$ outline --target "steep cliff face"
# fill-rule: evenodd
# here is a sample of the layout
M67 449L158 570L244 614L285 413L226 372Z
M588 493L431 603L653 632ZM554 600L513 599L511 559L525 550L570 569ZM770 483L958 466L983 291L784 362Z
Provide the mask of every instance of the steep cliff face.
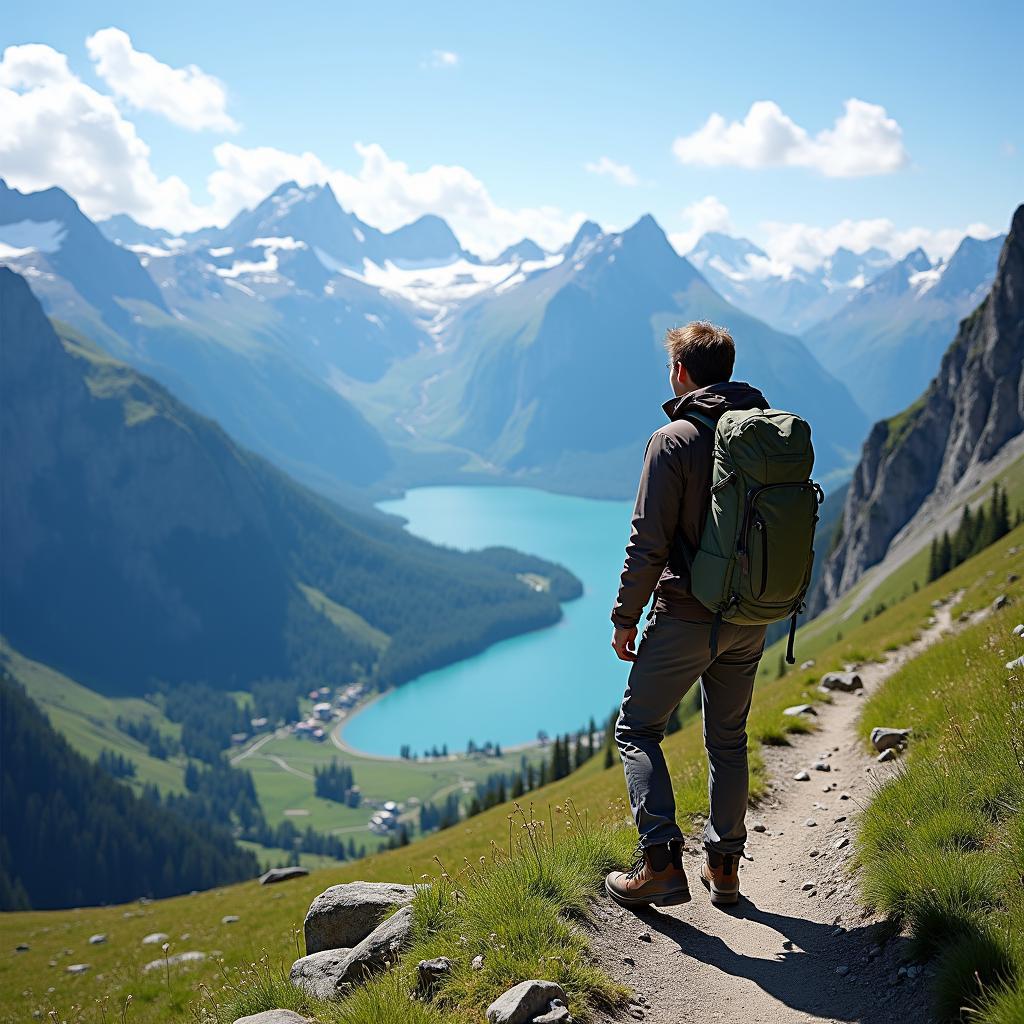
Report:
M841 540L828 559L816 604L818 610L848 590L869 567L882 560L894 540L926 506L937 505L948 499L965 473L990 461L1007 442L1024 432L1024 208L1019 206L1001 252L993 287L980 306L961 323L957 335L943 357L939 372L921 398L898 415L876 423L863 447L862 456L853 477L845 505Z

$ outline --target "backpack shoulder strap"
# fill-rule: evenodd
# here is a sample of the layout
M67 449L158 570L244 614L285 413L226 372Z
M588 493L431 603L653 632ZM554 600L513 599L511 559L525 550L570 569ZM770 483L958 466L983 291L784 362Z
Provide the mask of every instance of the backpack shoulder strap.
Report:
M717 431L717 425L716 421L707 416L702 413L694 411L689 411L684 414L686 418L700 423L708 427L713 431Z

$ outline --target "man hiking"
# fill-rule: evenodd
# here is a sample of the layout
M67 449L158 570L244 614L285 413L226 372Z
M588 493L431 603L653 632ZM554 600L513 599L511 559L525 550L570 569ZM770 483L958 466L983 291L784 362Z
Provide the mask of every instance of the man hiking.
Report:
M810 574L810 546L820 490L809 480L811 452L807 424L791 414L771 411L763 393L745 383L731 381L735 358L734 340L726 329L699 321L668 331L665 340L673 398L662 406L670 422L657 430L648 441L617 600L611 616L614 627L612 646L618 658L632 663L615 733L641 844L632 870L607 875L608 894L622 905L675 905L691 899L682 863L683 835L675 819L674 793L661 745L671 714L699 677L709 766L710 811L705 828L701 878L716 905L739 901L738 862L744 847L748 783L746 724L756 672L765 645L766 625L798 611ZM787 519L798 520L796 546L770 564L771 545L789 543ZM639 645L635 647L638 622L652 594L653 601ZM757 459L747 459L741 446L754 442ZM781 466L782 484L772 475Z

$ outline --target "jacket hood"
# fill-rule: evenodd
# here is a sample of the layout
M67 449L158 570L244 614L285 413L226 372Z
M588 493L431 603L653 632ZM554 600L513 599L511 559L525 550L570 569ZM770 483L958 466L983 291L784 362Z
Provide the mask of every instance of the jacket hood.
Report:
M747 383L738 381L726 381L698 389L680 398L674 397L663 404L662 408L670 420L677 420L692 412L699 412L716 421L724 412L731 410L766 409L771 406L761 392Z

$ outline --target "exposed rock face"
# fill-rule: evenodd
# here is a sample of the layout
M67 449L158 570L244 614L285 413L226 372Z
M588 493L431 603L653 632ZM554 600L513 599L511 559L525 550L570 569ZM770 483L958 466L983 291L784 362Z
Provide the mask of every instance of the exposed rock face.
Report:
M882 560L892 543L924 508L943 504L965 472L991 460L1006 443L1024 431L1024 208L1018 207L1000 256L993 288L977 310L965 319L943 359L938 373L922 397L897 417L876 423L866 441L846 498L841 540L826 562L821 586L811 603L816 612L848 590L869 567Z
M307 954L358 946L377 926L392 909L405 906L412 902L415 889L409 885L358 881L330 887L314 899L307 913L304 924L305 943Z

